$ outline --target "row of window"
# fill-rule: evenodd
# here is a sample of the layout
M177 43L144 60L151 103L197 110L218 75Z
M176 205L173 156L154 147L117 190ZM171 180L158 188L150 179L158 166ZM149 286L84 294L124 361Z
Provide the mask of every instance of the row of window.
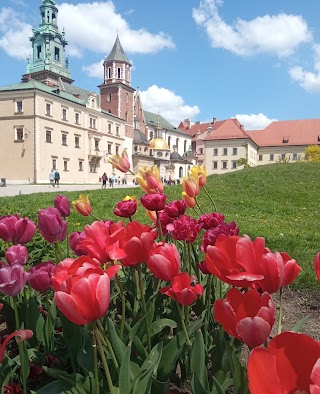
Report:
M287 158L295 161L300 159L300 155L297 153L292 153L292 157L289 155ZM284 153L277 155L277 160L285 160L286 158L286 154ZM274 161L275 159L275 155L273 154L269 154L269 161ZM263 155L261 154L258 155L258 160L261 161L263 161Z
M221 161L221 169L226 170L228 169L228 161ZM212 169L214 170L218 170L219 168L219 162L217 161L213 161L212 164ZM237 160L232 160L231 163L231 169L237 169Z
M222 154L223 156L227 156L228 154L228 148L221 148L222 150ZM213 154L214 156L218 156L219 154L219 150L218 148L214 148L213 150ZM238 148L234 147L233 149L232 147L232 155L237 155L238 153ZM203 148L200 149L200 154L203 154Z
M69 165L70 159L68 158L64 158L63 161L63 171L69 171ZM58 162L57 164L58 159L55 157L56 158L52 158L52 168L53 170L57 170L58 168ZM83 171L84 167L84 160L80 159L78 161L78 171Z

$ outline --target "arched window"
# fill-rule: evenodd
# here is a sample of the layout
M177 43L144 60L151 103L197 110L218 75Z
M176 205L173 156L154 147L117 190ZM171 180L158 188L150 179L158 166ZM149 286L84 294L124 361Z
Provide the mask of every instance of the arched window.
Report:
M149 138L150 140L153 139L153 135L154 135L153 131L150 131Z
M179 178L182 178L183 176L183 167L180 167L179 170Z
M108 79L112 78L111 77L111 67L108 67Z
M184 144L184 153L186 153L187 149L187 142L185 139Z
M121 69L119 66L117 69L117 78L121 78Z
M179 138L176 138L176 145L177 151L178 153L179 142Z
M170 149L171 147L171 136L168 136L168 145Z

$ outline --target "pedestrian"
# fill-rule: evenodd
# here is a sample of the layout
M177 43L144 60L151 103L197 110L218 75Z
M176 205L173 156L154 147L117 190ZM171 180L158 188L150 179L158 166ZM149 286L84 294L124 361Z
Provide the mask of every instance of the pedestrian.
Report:
M54 174L54 180L55 186L56 184L59 189L59 187L60 175L58 170L56 170Z
M115 184L116 178L114 174L111 178L111 182L110 185L113 189L114 186L114 182Z
M54 181L55 179L55 174L53 168L49 174L49 182L50 180L49 188L50 186L55 187Z
M118 183L120 186L121 179L119 175L118 178Z
M102 188L106 189L106 183L108 179L108 178L105 172L104 172L101 178L102 180Z

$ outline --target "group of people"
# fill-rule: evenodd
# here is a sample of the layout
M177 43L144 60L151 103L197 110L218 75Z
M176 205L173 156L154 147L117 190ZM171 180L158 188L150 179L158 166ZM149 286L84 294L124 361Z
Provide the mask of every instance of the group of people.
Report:
M113 188L114 184L116 183L120 184L121 183L121 179L119 175L117 179L115 175L112 175L114 176L108 178L107 174L104 172L101 178L102 184L102 188L105 189L106 187L107 182L109 181L109 186ZM122 184L126 184L127 182L125 178L122 178Z
M53 187L57 186L59 188L60 175L58 170L56 170L52 169L49 175L49 180L50 182L49 187L51 186Z

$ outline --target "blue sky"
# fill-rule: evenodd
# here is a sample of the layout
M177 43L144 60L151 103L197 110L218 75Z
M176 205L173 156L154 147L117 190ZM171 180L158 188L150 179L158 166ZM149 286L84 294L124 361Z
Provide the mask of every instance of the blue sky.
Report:
M170 0L120 0L108 1L70 0L65 2L55 1L59 10L58 21L60 31L64 27L69 44L67 49L71 74L75 85L91 90L98 91L97 87L102 81L103 70L102 61L110 52L118 30L121 43L133 66L131 86L141 91L144 109L160 113L175 125L184 119L208 121L215 117L219 120L237 116L247 129L263 128L273 120L319 118L320 111L320 0ZM18 82L25 71L26 57L32 47L29 39L32 27L38 27L40 0L0 0L0 86Z

